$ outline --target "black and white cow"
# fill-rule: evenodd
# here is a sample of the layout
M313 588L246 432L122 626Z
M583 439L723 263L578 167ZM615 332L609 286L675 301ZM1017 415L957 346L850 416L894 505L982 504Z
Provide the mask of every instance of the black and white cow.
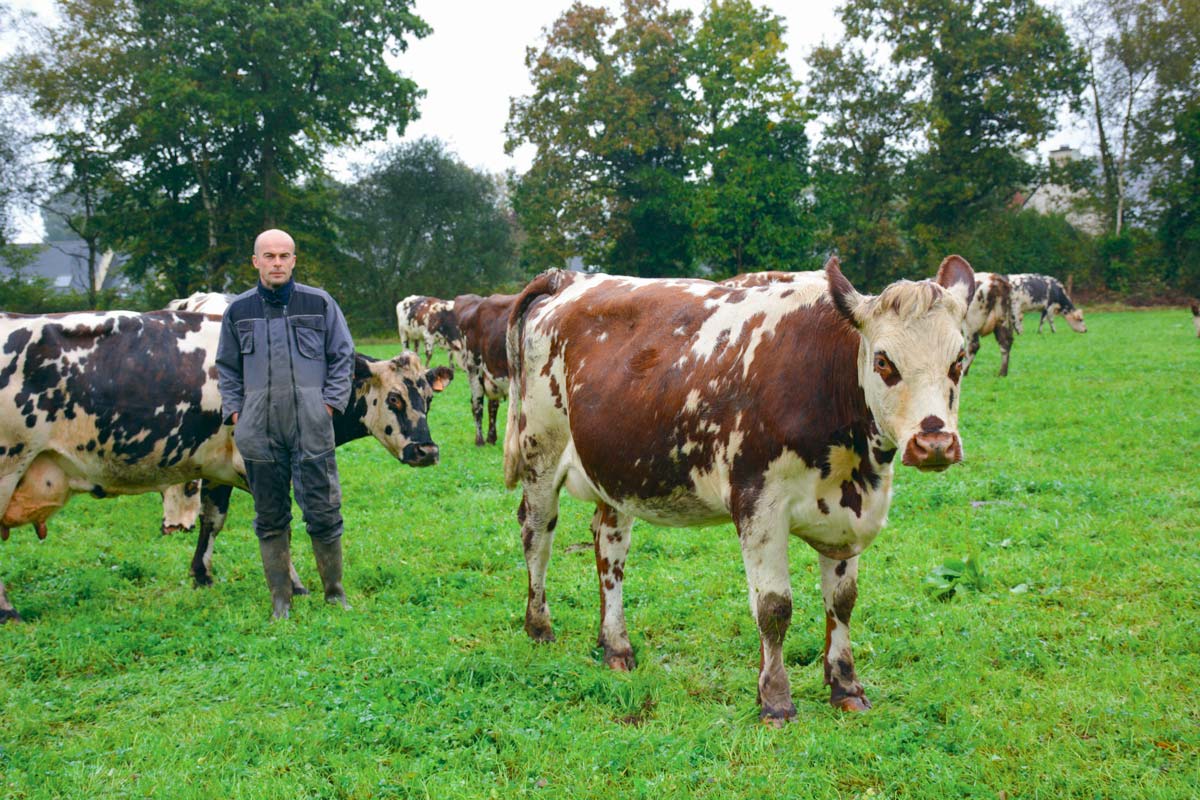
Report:
M1001 364L998 375L1002 377L1007 376L1011 349L1015 339L1015 333L1020 331L1020 316L1013 301L1011 285L1006 276L997 273L975 272L975 289L963 326L963 334L967 343L967 358L964 370L964 376L968 372L974 358L981 346L981 337L994 334L1001 351Z
M512 378L504 457L506 485L524 489L517 515L529 576L524 630L536 641L554 640L545 581L562 489L596 507L592 527L600 591L599 640L607 666L624 671L635 666L621 597L634 518L668 526L702 526L733 521L738 531L749 590L749 606L760 633L759 699L762 718L777 721L796 717L781 647L793 613L788 563L789 541L796 536L818 552L826 622L824 669L833 705L850 711L870 708L854 668L848 623L857 597L858 557L886 524L895 461L921 470L942 471L964 455L957 430L960 373L965 359L961 326L973 288L973 270L959 257L945 260L936 281L895 282L875 298L857 293L831 258L824 281L767 282L760 287L734 287L696 280L653 280L552 271L535 278L518 298L510 317L507 346Z
M1029 273L1019 273L1006 276L1011 285L1014 308L1019 323L1027 311L1040 310L1041 314L1037 331L1041 334L1043 324L1048 322L1052 333L1055 332L1053 321L1055 315L1060 314L1065 318L1072 329L1079 333L1085 333L1087 330L1082 311L1073 304L1062 284L1055 277ZM1020 333L1023 326L1019 324L1017 329Z
M414 295L401 300L396 307L399 334L403 345L419 353L419 347L424 344L425 364L430 364L434 346L440 344L446 348L452 363L456 360L461 360L465 342L458 325L453 302L434 297Z
M215 360L220 318L187 312L160 311L143 314L117 311L36 316L0 314L0 503L4 533L18 525L31 524L44 536L46 521L75 494L88 493L96 497L149 492L203 478L200 542L191 567L197 584L211 583L212 542L225 521L231 489L246 488L244 464L233 442L232 426L222 424ZM454 373L446 367L425 371L415 354L405 353L384 362L356 354L352 401L346 412L334 414L337 444L372 434L402 462L421 467L437 461L437 448L430 437L426 414L433 392L441 389ZM0 621L18 618L0 582Z

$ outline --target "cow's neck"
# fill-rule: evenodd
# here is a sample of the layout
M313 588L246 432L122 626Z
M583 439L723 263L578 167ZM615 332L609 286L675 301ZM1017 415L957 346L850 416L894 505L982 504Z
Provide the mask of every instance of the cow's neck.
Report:
M368 436L370 432L364 422L367 409L367 401L365 391L365 382L360 382L356 380L352 388L351 401L345 412L335 410L333 418L335 437L335 446L340 446L347 442Z

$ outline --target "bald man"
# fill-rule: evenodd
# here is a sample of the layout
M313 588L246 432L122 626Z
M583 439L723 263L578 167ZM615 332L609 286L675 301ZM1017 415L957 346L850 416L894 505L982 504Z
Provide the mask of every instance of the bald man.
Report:
M259 275L256 287L235 297L224 314L217 355L218 382L226 422L234 424L234 438L245 465L256 514L254 522L275 619L289 616L293 588L290 570L291 483L311 541L327 602L347 605L342 583L342 537L341 494L334 449L333 411L345 409L350 397L354 358L353 341L340 308L326 291L294 282L295 242L285 231L274 229L262 232L255 241L252 263Z

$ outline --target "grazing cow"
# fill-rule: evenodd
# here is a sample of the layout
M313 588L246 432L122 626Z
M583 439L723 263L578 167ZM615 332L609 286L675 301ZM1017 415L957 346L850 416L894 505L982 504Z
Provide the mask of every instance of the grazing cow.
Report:
M967 358L963 373L967 374L975 356L980 348L980 340L982 336L994 334L1001 351L1001 364L998 375L1002 377L1007 376L1010 354L1016 331L1020 330L1020 316L1013 301L1011 285L1006 276L997 273L975 272L975 289L963 327L963 333L967 343Z
M425 296L414 295L405 298L397 304L396 309L400 337L403 345L417 352L423 342L426 364L430 366L434 344L440 344L447 349L452 363L456 359L460 359L465 345L455 314L453 302Z
M200 494L201 483L198 479L184 484L169 487L162 491L163 503L163 517L160 530L164 536L183 531L193 531L200 512L201 500ZM170 301L166 306L166 310L189 311L209 314L222 315L235 295L217 292L208 292L198 291L186 298L181 298Z
M198 313L161 311L144 314L118 311L33 316L0 313L0 506L4 533L16 525L31 524L44 537L46 520L74 494L87 492L97 497L148 492L202 478L201 538L192 567L197 584L211 583L211 542L223 525L232 487L246 489L244 465L233 443L232 426L223 425L214 364L221 320ZM431 440L425 414L433 392L441 389L454 373L446 367L425 371L414 354L406 353L382 362L357 354L351 405L333 417L337 444L372 434L402 462L421 467L437 461L437 448ZM0 621L18 618L0 582Z
M463 354L463 367L467 370L471 394L471 404L476 430L476 446L483 446L485 442L482 431L482 414L484 397L488 402L488 434L486 443L495 444L497 440L496 421L500 400L508 395L509 370L505 346L506 327L510 311L518 295L495 294L485 298L472 294L457 296L454 301L454 312L465 342Z
M524 488L518 515L529 574L525 629L535 641L554 640L545 582L561 488L596 507L592 527L600 590L599 642L607 665L621 671L635 666L621 599L634 517L669 526L713 525L732 520L738 530L749 589L749 605L762 638L758 693L762 718L778 722L796 716L783 659L783 642L792 614L787 542L793 534L818 551L826 620L824 668L832 705L852 711L869 708L851 653L849 622L857 594L858 557L884 526L891 496L893 459L922 470L943 470L963 457L957 429L959 378L965 357L961 326L973 288L972 269L958 256L945 260L935 282L897 282L875 297L859 295L831 258L825 284L768 284L758 288L733 288L699 280L651 280L551 271L527 285L510 315L508 349L513 370L504 457L506 485Z
M1200 337L1200 303L1193 302L1191 305L1191 309L1193 316L1193 321L1197 336Z
M1050 276L1028 273L1019 273L1006 276L1011 284L1014 312L1019 323L1027 311L1040 310L1041 314L1037 331L1041 334L1043 324L1049 322L1051 333L1055 332L1053 321L1055 314L1060 314L1065 318L1072 329L1079 333L1085 333L1087 330L1082 311L1073 304L1063 286L1057 279ZM1021 333L1021 324L1016 330Z

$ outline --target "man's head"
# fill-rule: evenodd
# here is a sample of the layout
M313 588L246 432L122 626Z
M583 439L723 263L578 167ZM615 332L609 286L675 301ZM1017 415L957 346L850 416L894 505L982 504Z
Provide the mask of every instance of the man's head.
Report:
M268 288L276 289L288 283L291 278L295 265L295 243L291 236L282 230L270 229L259 234L256 239L252 261L259 274L261 283Z

